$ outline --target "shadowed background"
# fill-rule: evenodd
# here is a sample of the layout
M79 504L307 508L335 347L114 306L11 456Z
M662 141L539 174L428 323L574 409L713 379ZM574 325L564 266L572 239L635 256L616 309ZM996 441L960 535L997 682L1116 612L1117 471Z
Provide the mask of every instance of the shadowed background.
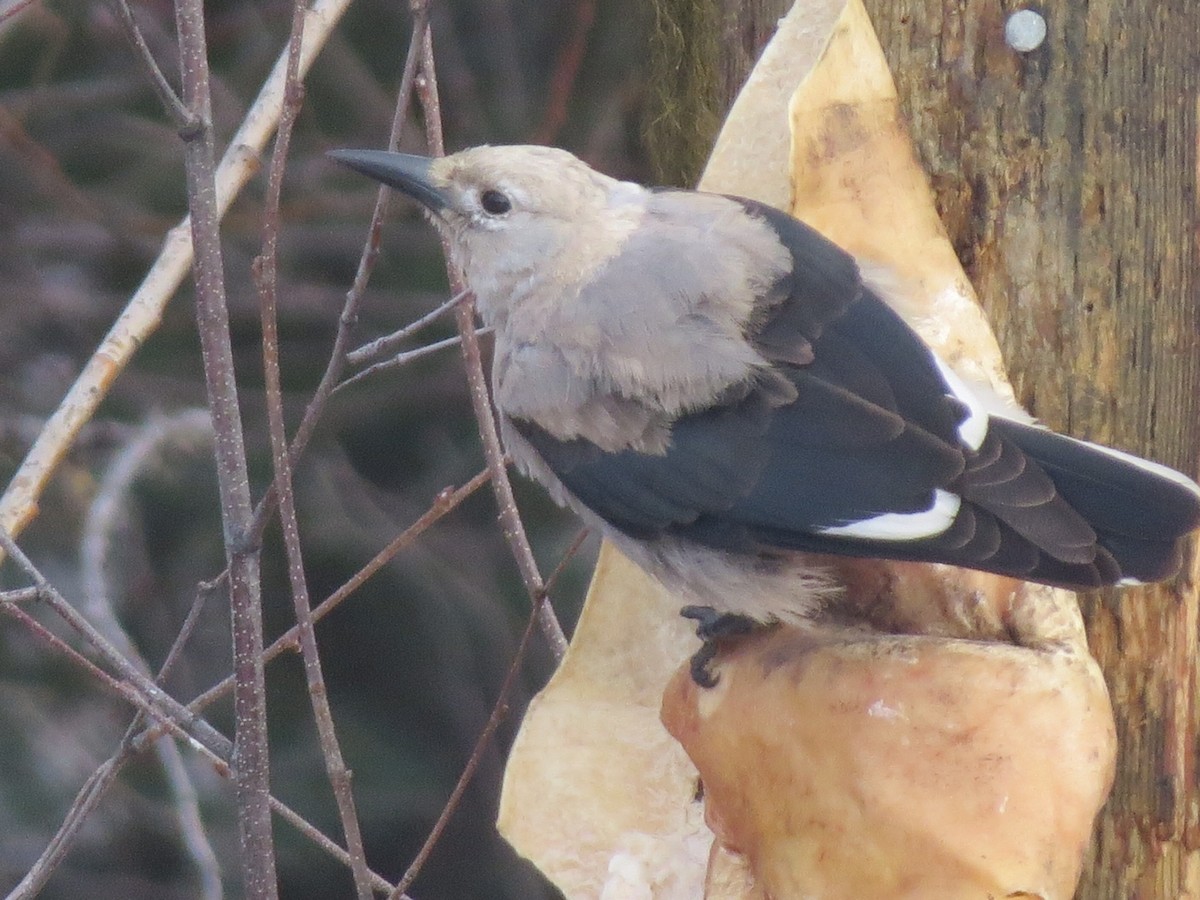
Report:
M1196 187L1200 38L1190 0L1046 6L1047 41L1025 55L1005 46L1002 27L1019 0L867 0L943 218L999 336L1019 398L1052 427L1153 457L1196 476L1200 451L1200 319ZM0 471L6 480L185 208L181 147L105 5L34 4L0 27ZM692 184L726 105L787 2L778 0L442 0L432 18L449 146L535 140L563 145L612 175L659 183ZM317 630L372 865L389 877L403 870L433 820L480 730L525 617L526 599L483 491L373 579ZM1197 568L1194 559L1182 578L1161 588L1086 596L1084 612L1116 706L1122 760L1081 898L1173 897L1199 884ZM399 5L363 0L353 8L310 74L284 189L280 308L289 423L293 428L323 366L363 239L375 186L329 165L326 148L384 144L410 26ZM457 356L451 351L357 384L335 397L295 480L311 593L322 598L427 507L435 493L483 467ZM0 627L0 889L15 883L44 846L82 781L111 751L129 713L6 620ZM208 448L185 429L166 436L109 521L108 591L152 666L159 664L201 580L219 571L222 548ZM183 290L57 475L22 543L70 598L82 595L81 535L106 471L156 418L204 403L189 291ZM118 782L45 895L142 898L196 895L157 764L145 759ZM521 708L551 669L540 644L523 672L523 694L413 894L426 898L553 896L495 835L492 823L502 758ZM227 2L208 4L218 136L229 137L286 37L289 5ZM224 222L228 286L256 497L268 480L257 306L248 266L258 247L263 180L255 179ZM396 203L357 331L363 340L399 327L447 296L433 235L409 207ZM330 833L338 830L295 658L269 667L274 790ZM212 602L169 686L190 697L229 671L227 611ZM284 897L345 896L351 879L283 827L277 828ZM227 883L236 884L231 787L188 758ZM551 570L576 530L536 489L516 485L542 571ZM268 637L292 621L276 534L269 533L264 567ZM156 55L173 72L173 8L155 0L135 10ZM555 598L568 629L585 585L593 542L568 570ZM6 565L0 585L24 584ZM212 715L229 730L228 705Z
M182 148L107 5L49 3L32 6L0 26L0 478L11 477L33 438L155 258L164 234L185 212ZM417 851L472 749L523 628L528 602L496 522L493 497L484 489L399 556L317 629L336 722L354 782L370 863L385 876L397 878ZM81 540L108 467L150 428L160 440L107 520L106 586L119 615L153 668L160 664L202 581L222 570L223 550L210 447L201 434L168 417L206 402L189 285L171 302L161 326L134 358L54 479L21 543L72 601L82 594ZM432 23L448 145L539 141L564 145L611 174L648 180L641 144L650 18L635 1L457 0L433 4ZM411 25L403 4L366 1L354 5L310 73L284 187L279 294L285 405L293 429L327 361L337 318L358 260L377 188L327 161L328 148L385 144ZM329 594L422 512L443 487L461 485L484 466L458 353L452 349L358 383L335 396L295 478L307 575L314 600ZM127 709L5 619L0 631L0 890L7 893L41 851L85 778L112 750L130 718ZM191 897L197 893L157 761L149 755L133 763L97 811L43 897ZM515 703L464 802L412 892L418 898L533 898L555 893L495 835L493 821L504 754L526 703L552 670L540 637L524 669ZM223 225L228 296L256 499L269 481L258 305L248 267L260 250L262 176L233 205ZM292 9L288 3L207 3L217 138L229 139L286 39ZM410 204L396 201L356 333L364 341L406 324L448 297L439 247ZM273 790L328 834L341 832L321 762L299 660L292 654L268 667ZM217 598L209 603L168 687L186 700L229 673L228 609ZM351 878L285 825L276 827L282 897L347 896ZM231 785L185 751L228 891L239 890ZM531 486L518 482L518 499L543 572L553 569L577 532L576 524ZM276 525L264 552L264 602L268 640L293 622ZM175 81L174 13L168 2L137 5L135 15L168 76ZM568 628L576 617L596 544L592 539L565 572L554 598ZM413 346L454 333L448 318L408 343ZM227 700L210 711L215 724L232 734L232 711ZM405 149L422 152L420 121L406 129ZM25 583L7 563L0 585Z

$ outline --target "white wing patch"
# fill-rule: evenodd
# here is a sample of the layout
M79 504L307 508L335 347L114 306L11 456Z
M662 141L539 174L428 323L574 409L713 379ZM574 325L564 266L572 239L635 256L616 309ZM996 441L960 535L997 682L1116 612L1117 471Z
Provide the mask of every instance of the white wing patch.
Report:
M943 379L951 391L950 395L964 404L968 409L968 417L958 425L957 432L962 443L973 451L977 451L984 441L988 427L989 412L986 406L959 376L934 353L930 352Z
M858 538L869 540L906 541L932 537L942 533L951 525L959 511L962 499L957 495L937 488L932 506L927 510L914 513L887 513L839 526L831 526L818 529L821 535Z

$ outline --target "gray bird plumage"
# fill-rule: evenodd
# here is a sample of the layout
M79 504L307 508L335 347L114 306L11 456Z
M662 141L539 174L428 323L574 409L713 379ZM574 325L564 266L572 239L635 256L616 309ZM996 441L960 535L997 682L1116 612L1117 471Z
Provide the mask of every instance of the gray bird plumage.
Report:
M434 160L378 151L336 151L333 158L407 193L425 206L477 298L480 316L495 329L493 387L507 449L521 468L690 603L767 621L803 619L837 593L813 553L947 563L1073 588L1169 578L1180 564L1180 540L1200 523L1200 487L1172 469L992 414L863 280L855 260L798 220L752 201L719 195L647 188L602 176L565 151L539 147L479 147Z

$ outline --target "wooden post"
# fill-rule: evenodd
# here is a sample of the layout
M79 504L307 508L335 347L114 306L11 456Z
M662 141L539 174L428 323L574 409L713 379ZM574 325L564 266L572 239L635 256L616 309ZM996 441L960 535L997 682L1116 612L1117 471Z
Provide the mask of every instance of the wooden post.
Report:
M933 183L944 222L998 334L1019 400L1049 426L1200 474L1200 279L1197 128L1200 121L1200 26L1193 0L1038 4L1047 33L1038 47L1018 51L1005 38L1005 23L1021 6L1007 0L865 0L892 68L919 153ZM1181 578L1161 587L1100 593L1082 598L1093 651L1105 670L1116 713L1120 753L1115 788L1097 827L1093 857L1078 894L1087 900L1200 897L1200 570L1194 543ZM670 163L666 148L676 141L708 144L724 105L747 75L754 48L789 4L778 0L711 0L686 4L697 28L718 29L723 61L692 82L677 67L673 83L685 94L691 85L717 117L689 115L669 142L656 130L672 119L651 114L651 144L662 175L681 184L694 177L687 154ZM673 0L656 0L660 35L682 26ZM674 46L711 47L714 40L683 34Z
M1018 399L1051 427L1163 461L1195 476L1200 470L1200 264L1197 254L1197 106L1200 87L1200 19L1191 0L1043 4L1046 40L1032 52L1017 52L1006 42L1005 25L1019 4L992 0L866 0L892 67L922 160L935 186L944 221L1000 339ZM1106 673L1116 713L1119 748L1116 784L1097 828L1094 855L1078 895L1089 900L1200 897L1200 694L1195 547L1181 579L1159 588L1098 593L1082 598L1092 650Z

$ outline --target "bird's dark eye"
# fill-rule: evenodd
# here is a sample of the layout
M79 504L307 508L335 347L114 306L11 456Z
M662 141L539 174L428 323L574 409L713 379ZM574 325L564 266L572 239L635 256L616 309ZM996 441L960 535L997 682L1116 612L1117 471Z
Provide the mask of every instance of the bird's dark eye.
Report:
M495 190L486 190L481 193L480 198L481 205L484 211L492 215L501 215L508 212L511 208L511 202L505 194Z

